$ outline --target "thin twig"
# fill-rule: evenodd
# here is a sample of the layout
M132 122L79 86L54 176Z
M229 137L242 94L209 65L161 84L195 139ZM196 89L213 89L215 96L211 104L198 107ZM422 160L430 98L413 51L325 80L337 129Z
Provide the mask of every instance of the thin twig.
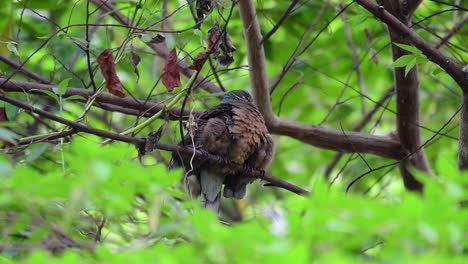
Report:
M282 24L287 18L291 13L293 9L296 5L298 2L298 0L293 0L290 4L287 9L283 14L276 24L274 26L272 30L271 30L265 35L264 36L260 42L260 45L264 45L262 44L269 39L279 28Z

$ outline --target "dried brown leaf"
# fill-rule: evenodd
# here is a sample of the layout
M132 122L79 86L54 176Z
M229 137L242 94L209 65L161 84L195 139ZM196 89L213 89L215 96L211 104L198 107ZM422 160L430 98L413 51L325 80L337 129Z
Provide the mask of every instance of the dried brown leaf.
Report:
M116 69L114 59L112 55L112 51L110 49L106 49L98 56L97 61L99 66L102 74L104 77L106 82L106 86L111 94L121 97L125 96L121 82L119 78L116 73Z
M205 62L209 57L209 52L208 50L204 50L196 55L193 59L193 61L192 65L189 66L189 69L200 71L202 67Z
M219 48L221 41L221 31L218 23L216 23L208 32L208 40L207 38L208 45L208 49L213 50L211 51L216 52Z
M179 69L178 70L177 62L177 58L176 49L174 48L168 55L163 69L162 72L162 81L170 93L174 88L175 87L179 87L181 86Z
M208 41L207 39L209 50L213 52L215 59L219 61L220 64L225 65L230 65L234 60L233 56L231 55L236 49L232 42L230 35L226 32L221 31L218 22L208 31Z
M196 3L195 8L197 15L197 20L199 21L203 20L204 16L210 13L217 3L217 1L209 0L197 0Z
M156 44L161 43L165 41L165 36L161 35L162 34L158 34L154 36L150 41L150 43L152 43Z

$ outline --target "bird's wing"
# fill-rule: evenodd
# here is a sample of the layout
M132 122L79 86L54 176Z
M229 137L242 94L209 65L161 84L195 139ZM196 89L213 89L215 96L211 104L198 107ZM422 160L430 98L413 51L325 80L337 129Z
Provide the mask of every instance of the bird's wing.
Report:
M180 146L193 147L206 150L203 145L206 145L207 139L208 131L217 132L219 137L222 126L221 121L225 124L229 122L231 113L232 106L227 104L219 104L203 112L202 114L195 118L195 124L189 124L189 130L190 130L179 144ZM187 170L196 170L205 163L202 159L196 157L192 159L192 155L175 152L172 152L172 158L171 167L183 166ZM211 146L215 145L214 143L208 140ZM215 154L216 152L209 151ZM217 120L215 121L209 121L211 120Z
M234 152L242 153L237 155L244 155L238 160L243 164L247 165L253 168L265 169L271 161L274 153L274 143L272 138L268 133L264 120L262 116L256 107L250 104L243 104L237 104L233 111L234 129L233 134L240 139L238 139L238 145ZM248 175L232 174L227 176L225 180L224 196L228 198L232 197L236 199L240 199L244 197L246 192L246 185L250 183L255 179Z

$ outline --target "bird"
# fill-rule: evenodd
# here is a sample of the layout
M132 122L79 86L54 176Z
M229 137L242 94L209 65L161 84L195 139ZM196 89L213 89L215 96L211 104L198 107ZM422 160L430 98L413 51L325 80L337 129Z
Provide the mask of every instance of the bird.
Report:
M189 131L178 145L189 147L193 147L198 150L222 157L223 159L250 169L266 169L272 160L275 149L273 138L268 132L263 116L253 102L251 95L243 90L234 90L226 93L220 103L208 109L198 116L189 126ZM242 199L246 193L246 186L255 179L249 175L244 175L231 167L220 164L211 163L197 156L173 152L172 157L172 167L181 166L190 176L195 175L199 185L195 188L200 191L202 207L209 208L218 215L222 189L224 183L223 197L227 198Z

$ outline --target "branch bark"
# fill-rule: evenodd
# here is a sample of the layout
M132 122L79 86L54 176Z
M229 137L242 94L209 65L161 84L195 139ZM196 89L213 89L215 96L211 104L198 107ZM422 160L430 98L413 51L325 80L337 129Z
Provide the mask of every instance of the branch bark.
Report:
M136 115L152 115L164 108L164 104L141 100L128 97L121 98L106 92L103 92L96 97L95 105L103 109L121 112ZM0 88L0 90L8 92L23 92L31 94L46 95L39 90L46 90L52 92L55 86L51 85L27 82L23 81L9 80L7 82L5 78L0 78L0 83L6 82ZM95 94L93 91L86 89L69 87L63 97L66 98L74 95L78 95L87 99ZM169 118L175 120L179 120L180 109L168 109ZM189 111L184 111L183 118L187 119L190 113ZM196 110L195 113L199 113Z
M460 115L460 123L459 138L458 161L458 166L460 170L468 170L468 95L467 93L463 93L462 102L462 107Z
M405 69L402 67L394 68L394 72L396 95L397 125L398 137L403 147L411 152L415 152L410 159L403 161L399 166L405 187L409 190L422 191L423 185L408 171L408 166L412 165L418 169L430 174L430 168L423 147L420 147L422 143L420 129L417 125L420 121L419 82L419 72L416 64L405 76ZM385 1L384 4L385 9L406 26L409 27L411 23L412 12L417 8L417 5L413 5L410 10L405 12L410 7L405 7L403 3L399 1ZM395 43L410 45L413 44L406 34L404 34L392 27L388 27L391 43L392 41L392 50L393 60L395 61L402 56L410 53L395 45Z
M277 118L271 110L271 100L269 92L268 79L266 71L265 53L261 43L262 37L258 20L256 17L256 10L252 0L241 0L239 3L239 10L242 22L244 34L246 41L247 49L250 80L253 93L257 106L262 114L268 126L274 126L277 122Z

